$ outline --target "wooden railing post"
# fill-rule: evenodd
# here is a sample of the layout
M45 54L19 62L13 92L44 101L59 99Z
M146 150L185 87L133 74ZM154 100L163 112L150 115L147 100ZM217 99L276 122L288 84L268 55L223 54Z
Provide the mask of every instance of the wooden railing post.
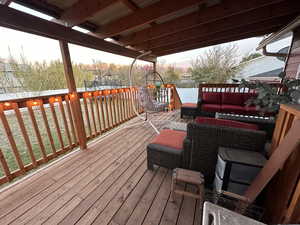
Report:
M87 140L82 113L81 109L80 100L77 93L76 85L73 72L70 55L68 45L68 43L64 41L60 40L59 42L60 44L60 48L64 65L65 77L66 79L69 92L72 96L71 98L70 96L71 106L73 115L76 129L76 133L78 138L80 149L83 150L87 148Z

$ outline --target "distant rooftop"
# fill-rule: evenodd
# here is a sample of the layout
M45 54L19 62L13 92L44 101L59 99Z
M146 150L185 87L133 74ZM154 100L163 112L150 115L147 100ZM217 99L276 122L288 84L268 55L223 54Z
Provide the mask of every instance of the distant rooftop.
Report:
M241 64L242 68L235 77L237 79L246 79L249 77L254 77L273 76L274 74L278 76L279 74L282 70L284 66L284 61L280 60L276 57L265 56L261 56L261 57L256 58Z

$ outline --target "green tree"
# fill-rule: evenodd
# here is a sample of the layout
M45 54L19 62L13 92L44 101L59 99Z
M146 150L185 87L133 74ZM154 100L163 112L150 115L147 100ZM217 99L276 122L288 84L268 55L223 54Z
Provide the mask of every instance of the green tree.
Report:
M202 55L198 56L196 60L192 61L189 71L191 73L192 77L196 82L219 83L224 83L228 81L232 76L234 76L238 69L237 64L237 51L238 49L236 45L231 45L223 46L219 45L211 48Z
M175 83L178 79L179 81L180 76L179 72L176 70L175 66L168 66L168 67L165 73L164 72L164 76L165 82L170 83Z
M67 86L64 71L64 67L63 63L59 60L50 61L49 63L45 62L31 62L22 54L19 60L15 59L14 57L10 56L9 63L13 71L14 75L22 85L24 91L41 91L50 90L63 89L67 88ZM82 65L74 64L72 66L73 68L75 80L77 87L84 87L84 80L94 79L94 75L90 72L87 71L82 68Z

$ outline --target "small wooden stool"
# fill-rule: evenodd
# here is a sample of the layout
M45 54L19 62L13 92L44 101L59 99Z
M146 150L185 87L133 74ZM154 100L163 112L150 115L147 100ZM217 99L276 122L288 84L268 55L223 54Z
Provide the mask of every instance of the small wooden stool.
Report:
M171 186L171 200L174 201L174 193L189 196L198 199L202 199L204 195L204 177L200 172L179 168L175 168L173 171L172 181ZM176 183L178 182L183 182L189 184L195 185L197 188L197 193L194 193L177 189L176 188Z

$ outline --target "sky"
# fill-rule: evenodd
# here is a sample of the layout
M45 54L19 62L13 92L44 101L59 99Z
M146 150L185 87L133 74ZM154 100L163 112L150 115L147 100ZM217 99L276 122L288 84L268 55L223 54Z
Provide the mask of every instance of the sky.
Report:
M0 27L0 58L8 58L10 54L18 58L22 52L30 61L47 61L61 59L59 44L57 40L42 37L2 27ZM129 64L133 61L131 58L120 56L71 44L69 46L72 61L76 63L92 64L94 60L108 63L123 64ZM209 47L184 52L161 57L158 58L158 61L163 61L167 64L175 65L181 67L188 67L197 56L203 54ZM244 55L255 52L256 48L263 37L258 37L232 42L238 46L238 54L241 59ZM290 45L291 39L290 37L269 45L268 51L277 51L282 48ZM47 20L51 20L53 18L23 7L13 2L10 7L29 13ZM140 65L144 63L140 61Z

